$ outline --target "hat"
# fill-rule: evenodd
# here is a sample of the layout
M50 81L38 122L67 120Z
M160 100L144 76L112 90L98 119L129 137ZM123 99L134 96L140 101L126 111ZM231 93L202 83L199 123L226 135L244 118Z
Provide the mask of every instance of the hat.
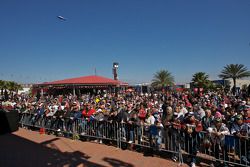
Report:
M215 120L213 121L217 122L221 122L223 120L219 117L217 117L213 119Z
M95 112L102 112L102 109L99 109Z
M194 112L189 112L188 115L190 117L194 116Z
M248 105L244 106L244 109L242 110L247 111L250 109L250 106Z
M236 115L235 118L236 120L240 120L243 119L242 115L238 114L240 115Z
M192 108L192 104L191 103L187 103L186 106L188 108Z
M246 101L241 101L242 105L246 105Z
M221 118L222 115L218 110L215 114L216 119L217 118Z

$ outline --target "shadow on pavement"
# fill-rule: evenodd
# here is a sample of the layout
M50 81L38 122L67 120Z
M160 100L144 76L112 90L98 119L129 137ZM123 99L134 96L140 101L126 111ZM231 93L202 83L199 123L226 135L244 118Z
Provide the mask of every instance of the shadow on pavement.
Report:
M74 167L76 166L99 167L105 167L102 165L98 164L88 161L90 157L83 153L78 151L70 152L62 152L55 147L53 147L53 141L58 140L57 138L55 139L49 140L39 144L29 140L23 138L13 134L6 134L0 136L0 166L5 167L11 167L15 166L24 167L32 167L37 166L35 167L62 166ZM52 145L52 149L45 146L47 145Z
M102 159L107 162L113 167L135 167L133 165L122 161L116 159L110 158L105 157L105 158Z

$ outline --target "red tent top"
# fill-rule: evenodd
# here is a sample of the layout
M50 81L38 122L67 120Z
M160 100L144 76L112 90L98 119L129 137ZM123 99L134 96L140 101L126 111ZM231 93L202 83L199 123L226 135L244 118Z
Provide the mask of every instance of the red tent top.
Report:
M61 80L54 81L50 82L45 82L37 85L62 85L66 84L83 85L124 85L122 86L128 85L128 83L122 82L118 80L114 80L109 78L107 78L100 76L82 76L84 77L73 78Z

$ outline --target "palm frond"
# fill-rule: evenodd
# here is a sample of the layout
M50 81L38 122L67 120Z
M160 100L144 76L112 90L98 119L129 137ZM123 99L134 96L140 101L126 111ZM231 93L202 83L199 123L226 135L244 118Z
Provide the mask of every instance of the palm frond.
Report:
M161 71L157 71L153 76L152 83L151 85L154 87L163 87L168 85L172 85L174 81L174 77L171 74L171 73L166 70L159 70Z

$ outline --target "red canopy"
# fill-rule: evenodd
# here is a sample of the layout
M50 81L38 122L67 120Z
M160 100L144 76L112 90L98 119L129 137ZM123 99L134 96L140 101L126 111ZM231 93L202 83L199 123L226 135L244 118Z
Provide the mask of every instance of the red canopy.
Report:
M100 76L82 76L84 77L73 78L61 80L54 81L50 82L45 82L37 85L39 85L39 86L56 85L72 85L70 84L77 85L114 85L119 86L117 85L124 86L128 85L128 83L122 82L118 80L114 80L109 78L107 78Z

